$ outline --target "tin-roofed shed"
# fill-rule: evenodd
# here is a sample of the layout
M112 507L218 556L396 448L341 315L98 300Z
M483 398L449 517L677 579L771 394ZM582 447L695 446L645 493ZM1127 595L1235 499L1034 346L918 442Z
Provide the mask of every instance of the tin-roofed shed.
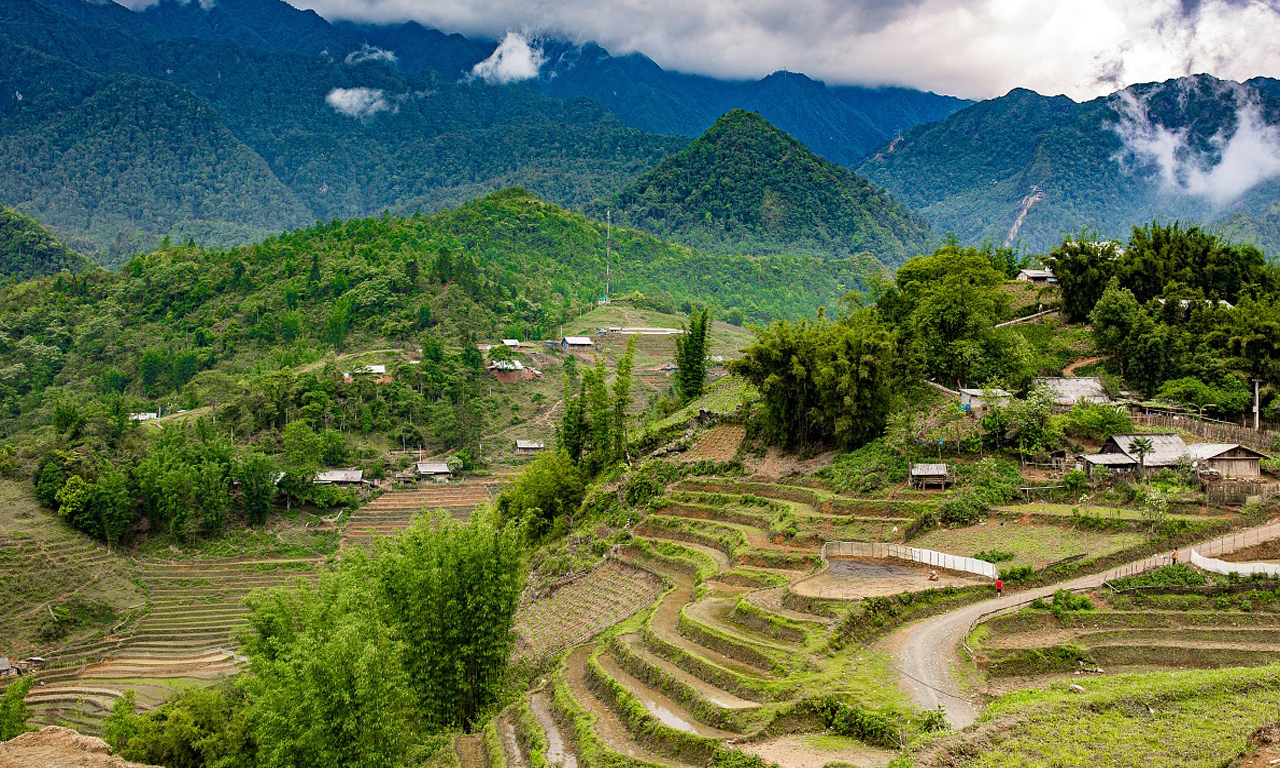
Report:
M911 489L928 489L933 487L944 489L954 483L954 475L948 471L948 465L944 463L930 463L926 464L913 464L910 469L909 479Z

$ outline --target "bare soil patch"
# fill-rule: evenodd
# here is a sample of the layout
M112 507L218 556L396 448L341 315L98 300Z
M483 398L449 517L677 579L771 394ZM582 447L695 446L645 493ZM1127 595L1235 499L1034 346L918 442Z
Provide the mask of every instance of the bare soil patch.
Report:
M728 462L734 458L746 434L745 426L736 424L721 424L704 431L689 449L677 457L680 461L687 462L709 461L716 462Z
M35 732L21 735L6 742L0 743L0 768L109 768L157 768L152 766L129 762L112 755L106 742L100 739L83 735L71 729L55 726L49 726Z
M964 587L991 584L990 580L978 576L931 568L930 566L897 560L857 559L830 559L828 569L811 578L798 582L791 587L792 592L801 596L828 599L850 600L876 596L886 596L947 586ZM933 570L937 572L937 580L928 579Z
M745 472L754 481L775 481L786 477L810 474L831 463L836 451L827 452L804 460L795 454L788 454L775 447L770 447L763 458L748 457L744 458Z
M1236 768L1270 768L1276 765L1280 765L1280 722L1261 727L1249 737L1248 743L1252 750L1245 753L1236 764Z
M887 765L897 754L893 752L864 746L843 745L836 748L826 748L801 735L788 735L764 741L737 745L739 749L746 753L759 756L767 762L775 763L781 768L809 768L837 761L864 768L877 768Z

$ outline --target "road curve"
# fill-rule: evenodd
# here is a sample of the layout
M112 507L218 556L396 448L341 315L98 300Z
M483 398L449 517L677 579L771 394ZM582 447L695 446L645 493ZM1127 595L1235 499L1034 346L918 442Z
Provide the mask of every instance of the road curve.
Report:
M900 684L920 709L933 710L943 706L950 726L959 731L975 722L980 713L980 702L976 696L963 690L956 677L955 670L961 662L960 645L972 625L980 619L1022 608L1037 598L1050 596L1058 589L1085 589L1098 586L1107 580L1121 577L1134 569L1167 564L1169 556L1161 554L1103 572L1048 586L1016 593L1003 598L987 600L905 626L882 640L878 645L892 652ZM1222 554L1280 537L1280 519L1266 524L1214 540L1191 545L1185 549L1209 550L1214 554Z

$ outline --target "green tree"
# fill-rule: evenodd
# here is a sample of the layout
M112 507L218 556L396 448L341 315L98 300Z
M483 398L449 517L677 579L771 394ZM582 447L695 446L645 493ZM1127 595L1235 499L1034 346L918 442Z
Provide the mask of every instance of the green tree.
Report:
M513 524L500 529L477 520L465 526L446 520L430 521L421 519L377 557L375 577L390 620L413 653L406 656L404 665L425 724L431 728L474 727L482 713L494 702L503 685L513 640L512 627L518 599L525 582L523 531Z
M1134 439L1131 444L1132 451L1138 456L1139 462L1139 477L1145 475L1145 462L1146 458L1154 449L1153 441L1147 437L1140 437Z
M25 698L28 694L34 682L34 677L21 677L11 682L0 694L0 741L6 741L32 729L26 724L31 714L29 707L25 704Z
M1119 252L1116 242L1098 242L1096 236L1087 233L1076 237L1068 237L1044 259L1046 264L1052 269L1061 289L1064 313L1071 322L1080 323L1086 320L1115 272Z
M628 340L625 352L616 364L613 388L613 453L616 460L626 460L628 414L631 403L632 371L636 337L632 336Z
M241 493L241 505L247 521L252 525L262 525L266 520L270 511L270 507L277 494L276 466L272 460L262 453L255 451L248 451L238 459L234 477L238 481Z
M568 529L585 495L586 483L581 471L564 450L542 452L518 477L512 487L502 493L496 503L504 519L523 521L534 538L541 539L558 526Z
M709 345L709 312L706 308L694 310L690 315L688 324L683 333L676 338L675 360L677 367L675 379L675 390L681 401L687 403L701 396L705 384L706 372L706 363Z

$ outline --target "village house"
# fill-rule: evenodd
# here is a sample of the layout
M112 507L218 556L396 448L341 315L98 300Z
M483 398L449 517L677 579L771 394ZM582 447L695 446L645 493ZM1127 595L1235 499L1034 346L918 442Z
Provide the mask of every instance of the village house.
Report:
M343 372L344 383L352 383L357 376L364 377L366 376L371 377L374 383L381 384L389 383L393 380L391 375L387 371L386 365L382 364L376 364L372 365L366 365L351 371Z
M947 463L931 463L929 464L912 464L909 472L910 487L914 489L927 489L935 487L940 490L944 490L950 485L954 483L954 475L949 473Z
M1162 434L1142 434L1114 435L1105 442L1098 454L1084 456L1086 469L1091 472L1094 467L1103 466L1114 471L1137 471L1142 465L1148 469L1174 467L1188 463L1200 470L1212 470L1224 478L1258 478L1261 474L1260 462L1266 455L1237 444L1185 443L1178 434ZM1151 442L1151 450L1142 458L1134 448L1134 442L1144 438Z
M594 344L590 337L582 336L566 336L562 339L561 346L572 350L581 349L589 349L594 348Z
M521 345L520 341L516 339L502 339L502 344L506 347L510 349L519 349Z
M12 663L8 657L0 657L0 679L19 675L19 669Z
M138 413L131 413L129 417L131 420L136 421L143 422L158 419L160 415L156 412L140 412Z
M1051 269L1045 268L1035 269L1030 268L1020 270L1016 279L1023 282L1030 282L1036 284L1056 284L1058 281Z
M974 413L979 413L990 406L1002 407L1008 404L1012 396L1009 392L998 388L987 389L973 388L960 388L960 405L962 410ZM987 399L988 395L991 399L989 403Z
M1037 377L1034 381L1035 386L1042 386L1048 389L1053 395L1055 403L1060 406L1071 407L1081 402L1100 404L1110 404L1114 402L1107 394L1100 379L1087 377Z
M417 479L437 483L447 483L451 478L453 474L447 464L443 462L419 462L415 465L414 472Z
M529 455L538 453L545 450L545 443L540 441L524 440L516 439L516 453L519 455Z
M370 484L363 477L363 470L345 469L343 470L326 470L318 472L312 482L316 485L334 485L342 487L360 486Z

